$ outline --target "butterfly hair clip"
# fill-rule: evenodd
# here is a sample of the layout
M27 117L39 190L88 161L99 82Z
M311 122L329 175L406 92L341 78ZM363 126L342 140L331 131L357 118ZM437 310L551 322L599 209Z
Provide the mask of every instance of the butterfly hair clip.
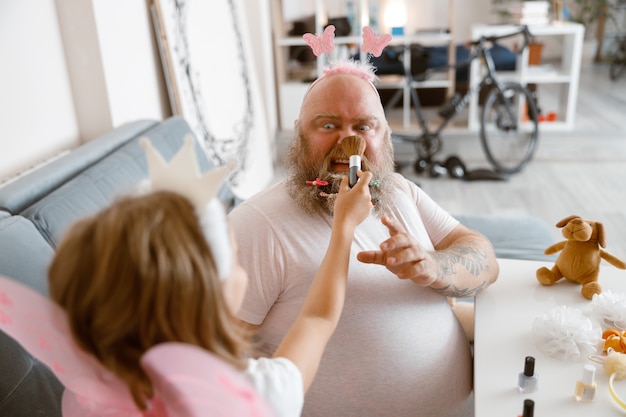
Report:
M310 46L315 56L319 56L324 53L328 53L334 51L335 25L328 25L324 30L321 35L306 33L303 36L304 41Z
M388 34L378 35L368 26L364 26L362 36L363 42L361 47L361 51L372 55L375 57L379 57L382 53L385 47L390 43L392 39L392 35Z
M309 33L305 33L303 36L304 41L310 46L315 56L317 56L334 51L335 25L328 25L324 30L321 35ZM372 55L378 58L382 53L383 49L392 41L392 35L389 34L377 35L371 27L363 26L361 51Z
M310 86L309 90L316 84L319 79L334 74L351 74L362 78L373 84L376 78L374 66L369 61L371 56L378 57L381 55L385 47L391 42L392 38L390 34L377 35L369 26L364 26L362 34L362 38L361 51L366 54L365 62L352 60L341 60L330 65L324 68L323 75ZM334 51L335 27L332 25L328 25L321 35L308 33L303 35L303 39L312 49L313 53L317 56Z

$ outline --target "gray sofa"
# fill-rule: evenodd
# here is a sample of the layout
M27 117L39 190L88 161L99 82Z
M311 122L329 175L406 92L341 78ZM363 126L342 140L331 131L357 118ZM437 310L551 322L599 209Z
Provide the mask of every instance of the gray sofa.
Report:
M191 132L189 125L181 117L173 117L164 121L144 120L129 123L77 148L64 156L0 188L0 274L22 282L43 294L47 294L46 271L55 249L66 229L78 218L95 213L121 194L128 192L147 176L147 167L143 149L137 141L142 136L147 136L167 160L182 146L184 136ZM60 416L60 400L63 388L54 375L42 364L28 354L10 337L0 331L0 415L13 417ZM218 194L229 207L239 202L225 185ZM203 172L213 166L198 147L198 159Z
M173 117L163 121L145 120L129 123L77 148L64 156L0 188L0 274L22 282L43 294L47 293L46 269L64 232L78 218L94 213L111 202L117 196L130 190L147 176L147 168L143 150L137 140L142 136L148 136L167 160L182 146L182 137L191 131L185 120L179 117ZM0 332L0 415L16 417L27 416L60 416L60 398L64 388L49 370L26 352L11 338ZM500 258L544 259L543 250L553 242L550 229L537 218L460 216L460 220L470 227L485 233L492 241ZM225 185L220 191L220 196L228 207L239 201ZM197 152L202 171L209 169L212 165L202 152Z

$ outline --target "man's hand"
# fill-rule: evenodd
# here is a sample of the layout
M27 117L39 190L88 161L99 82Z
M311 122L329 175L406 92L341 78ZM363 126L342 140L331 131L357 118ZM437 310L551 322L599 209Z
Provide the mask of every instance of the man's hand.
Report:
M428 286L435 282L437 278L436 270L437 268L431 253L427 251L410 235L406 231L397 220L383 215L382 222L389 230L390 238L381 243L379 251L363 251L357 254L357 259L362 262L383 265L391 272L401 279L410 279L419 286Z

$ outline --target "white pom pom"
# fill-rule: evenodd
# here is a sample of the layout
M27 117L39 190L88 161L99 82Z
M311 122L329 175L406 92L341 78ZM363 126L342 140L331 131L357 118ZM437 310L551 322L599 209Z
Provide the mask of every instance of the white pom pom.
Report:
M590 304L590 311L588 316L600 323L603 330L610 328L616 329L621 331L626 330L626 294L622 293L614 293L610 291L604 291L603 293L594 295Z
M596 353L602 340L602 330L597 322L585 316L579 309L562 306L551 309L535 318L533 325L533 339L536 346L543 352L558 359L572 361L578 361L586 359L590 355Z
M626 355L618 352L612 352L605 358L603 366L605 371L608 375L615 373L615 379L620 380L626 378Z

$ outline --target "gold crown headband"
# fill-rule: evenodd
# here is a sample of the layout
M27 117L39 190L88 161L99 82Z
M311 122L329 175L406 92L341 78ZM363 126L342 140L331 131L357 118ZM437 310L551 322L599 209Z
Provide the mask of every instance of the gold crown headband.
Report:
M195 138L191 135L187 135L181 148L168 164L162 156L154 147L147 137L141 137L140 143L144 149L148 165L149 177L148 187L150 191L170 191L181 195L189 200L195 208L202 230L213 256L220 280L224 281L230 274L233 259L225 211L224 207L216 196L228 173L232 168L232 164L222 166L202 175L199 169L194 148Z

